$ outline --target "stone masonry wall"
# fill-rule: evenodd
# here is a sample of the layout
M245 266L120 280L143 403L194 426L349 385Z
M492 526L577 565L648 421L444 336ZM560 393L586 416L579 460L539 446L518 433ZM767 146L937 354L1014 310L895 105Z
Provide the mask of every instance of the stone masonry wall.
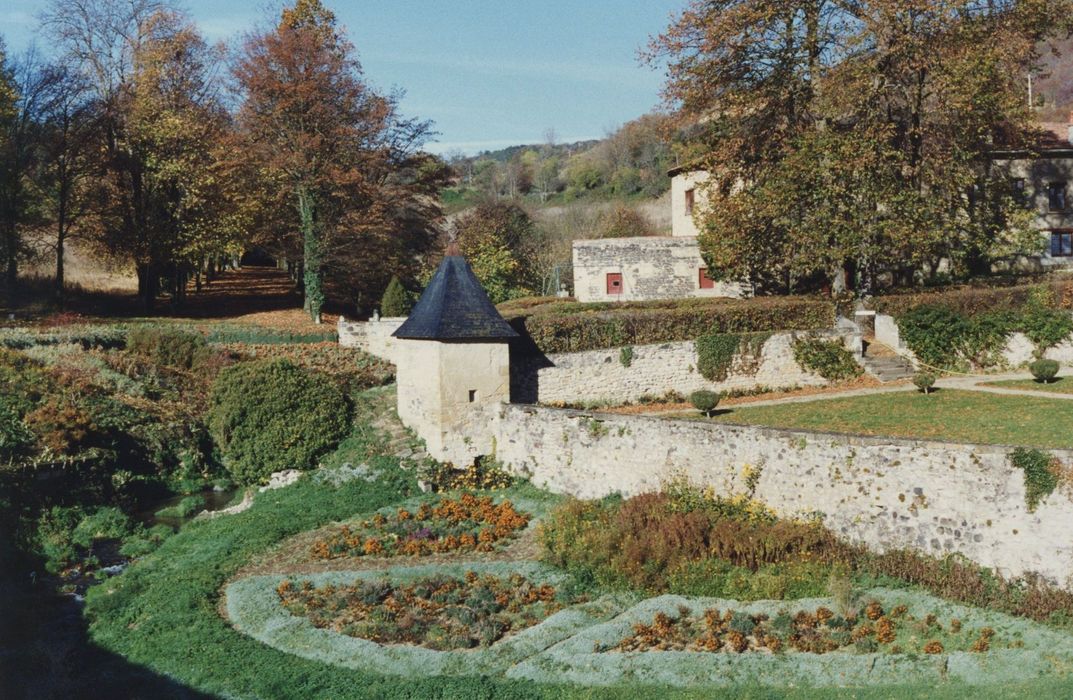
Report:
M357 348L385 360L394 362L393 356L396 340L390 336L406 321L405 317L388 317L382 318L377 321L350 321L340 315L337 327L339 342L340 346Z
M573 245L573 272L576 298L581 302L636 301L698 297L740 297L744 295L742 286L735 283L716 283L710 289L700 289L700 270L705 267L696 237L637 237L632 238L585 240L575 241ZM607 276L610 272L622 274L622 294L607 294Z
M606 401L635 401L645 395L658 396L674 390L684 395L702 389L717 391L748 390L760 387L780 388L826 385L826 380L800 367L793 358L793 333L777 333L767 340L758 358L739 355L733 361L726 380L717 383L707 380L697 370L697 354L692 341L634 346L630 367L622 365L620 348L587 352L552 354L538 361L521 359L514 363L515 396L525 396L543 403L581 403Z
M615 492L631 495L658 490L663 482L676 474L726 495L745 492L745 467L761 470L754 496L786 516L820 511L827 526L851 540L879 550L907 547L939 556L955 552L1012 576L1033 570L1067 587L1073 570L1073 539L1069 535L1073 502L1061 491L1051 494L1032 514L1026 509L1023 473L1008 463L1009 448L790 431L696 421L604 414L519 405L505 405L486 409L481 425L492 423L495 456L511 469L554 491L591 499ZM1054 453L1066 463L1073 461L1073 450Z

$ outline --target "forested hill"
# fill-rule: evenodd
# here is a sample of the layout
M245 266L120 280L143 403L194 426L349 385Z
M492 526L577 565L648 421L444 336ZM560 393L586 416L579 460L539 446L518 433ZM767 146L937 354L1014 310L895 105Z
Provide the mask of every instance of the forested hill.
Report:
M521 145L481 153L475 156L456 156L447 158L453 170L452 183L444 190L443 200L449 212L466 208L484 198L507 199L535 205L560 204L577 200L644 199L658 197L670 188L667 171L676 164L680 138L667 115L647 114L627 123L603 139L560 144L551 137L544 144Z

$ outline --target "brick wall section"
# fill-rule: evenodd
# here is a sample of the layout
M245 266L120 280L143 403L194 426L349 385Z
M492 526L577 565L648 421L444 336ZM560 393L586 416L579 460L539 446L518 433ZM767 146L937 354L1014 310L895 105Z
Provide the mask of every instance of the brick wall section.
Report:
M1073 572L1073 540L1069 536L1069 523L1073 521L1073 502L1062 492L1054 492L1032 513L1027 512L1022 472L1007 463L1010 448L790 431L704 422L592 413L530 406L508 405L492 408L483 421L494 421L495 455L511 469L554 491L592 499L614 492L630 495L657 490L665 480L677 473L726 495L745 492L743 473L747 465L762 470L755 496L784 515L821 512L827 525L849 539L879 550L908 547L938 556L958 552L979 563L1012 575L1033 571L1066 586ZM1073 463L1073 451L1057 451L1060 460Z

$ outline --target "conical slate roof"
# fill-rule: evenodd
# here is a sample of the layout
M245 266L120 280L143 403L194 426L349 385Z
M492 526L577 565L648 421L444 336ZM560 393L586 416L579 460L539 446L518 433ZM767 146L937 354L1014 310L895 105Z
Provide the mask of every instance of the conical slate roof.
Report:
M446 340L505 340L519 336L502 317L491 302L465 259L457 255L448 255L443 260L406 321L396 331L392 336L402 339Z

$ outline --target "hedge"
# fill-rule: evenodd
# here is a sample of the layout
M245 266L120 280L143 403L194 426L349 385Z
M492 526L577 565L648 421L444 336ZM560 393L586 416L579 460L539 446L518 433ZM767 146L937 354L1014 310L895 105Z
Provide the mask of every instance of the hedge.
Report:
M643 303L593 304L562 303L537 306L530 313L509 318L510 323L519 333L532 339L538 349L545 353L574 352L628 346L692 340L714 333L749 333L786 330L816 330L833 327L836 309L831 301L790 297L764 297L742 300L720 299L698 299Z
M1055 307L1065 309L1073 309L1073 279L1063 279L1043 283L1005 287L965 287L936 291L901 294L877 297L873 305L877 312L899 317L912 310L924 306L941 307L970 317L975 315L998 310L1017 310L1025 306L1035 294L1044 289L1052 291Z

